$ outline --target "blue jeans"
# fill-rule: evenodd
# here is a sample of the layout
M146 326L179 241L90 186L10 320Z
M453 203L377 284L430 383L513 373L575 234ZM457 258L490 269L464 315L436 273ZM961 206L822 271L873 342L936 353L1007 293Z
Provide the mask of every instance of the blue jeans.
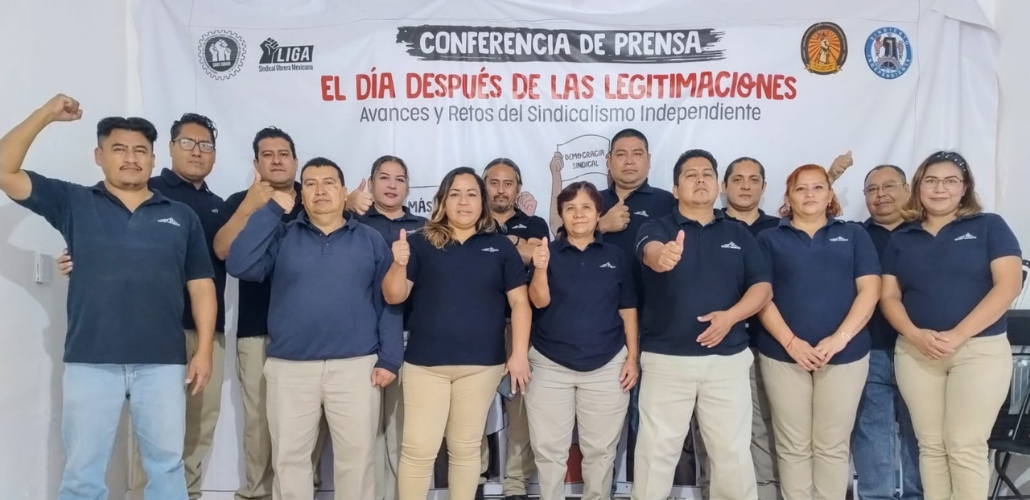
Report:
M923 499L923 491L919 471L919 454L918 445L908 410L898 390L894 372L894 353L881 350L871 350L869 361L869 373L860 404L852 436L852 454L858 478L858 496L863 500L883 500L899 498L906 500ZM902 477L902 493L900 497L896 495L898 463L897 457L900 453Z
M145 500L188 500L184 471L183 453L185 430L186 388L185 384L186 368L182 365L124 365L67 363L63 378L63 412L62 431L66 457L65 467L59 491L59 500L107 500L106 473L114 446L123 404L128 398L133 429L142 459L142 464L149 480L144 490Z

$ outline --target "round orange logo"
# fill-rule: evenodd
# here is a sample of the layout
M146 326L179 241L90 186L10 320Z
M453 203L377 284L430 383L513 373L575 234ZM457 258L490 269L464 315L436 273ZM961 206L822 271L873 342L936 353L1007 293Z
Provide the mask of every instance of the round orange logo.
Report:
M834 74L841 70L847 58L847 41L844 32L838 25L828 22L822 22L810 26L804 34L801 44L801 57L806 69L812 73L822 75Z

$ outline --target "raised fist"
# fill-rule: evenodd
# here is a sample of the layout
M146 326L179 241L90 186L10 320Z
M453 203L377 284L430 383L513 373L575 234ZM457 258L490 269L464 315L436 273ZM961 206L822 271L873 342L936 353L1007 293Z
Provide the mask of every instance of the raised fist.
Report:
M531 193L527 191L523 191L516 197L516 206L528 215L533 216L537 207L537 201Z
M227 42L223 39L219 39L208 48L211 55L211 59L215 62L223 62L231 60L232 51Z
M50 121L73 121L82 118L82 111L79 107L79 102L76 100L63 94L57 94L46 103L41 109L45 110Z
M265 53L265 55L272 56L279 46L278 42L272 39L273 38L269 38L260 44Z

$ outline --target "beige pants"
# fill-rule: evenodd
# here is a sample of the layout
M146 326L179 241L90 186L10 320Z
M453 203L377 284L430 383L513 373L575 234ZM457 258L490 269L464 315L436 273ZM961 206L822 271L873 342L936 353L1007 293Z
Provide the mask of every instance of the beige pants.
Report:
M381 500L397 500L397 482L402 432L403 412L403 388L402 384L403 370L395 381L383 390L383 402L381 414L381 419L376 446L376 478L377 498Z
M268 500L272 498L274 474L272 464L272 450L266 409L267 391L264 369L266 359L266 350L269 340L268 336L238 338L236 367L241 389L244 428L242 444L244 459L245 481L235 493L235 500ZM316 489L320 483L319 464L323 449L329 433L324 417L320 427L320 434L312 455L312 460L315 473L314 485Z
M375 498L374 447L380 415L381 390L371 384L371 374L378 358L374 355L353 358L318 361L291 361L269 358L265 365L268 395L267 409L274 470L273 497L277 500L309 500L314 497L312 455L318 440L320 423L324 413L332 440L335 499L367 500Z
M771 414L760 363L752 363L750 371L750 379L752 399L752 418L751 451L755 473L759 500L778 500L782 498L779 489L779 479L774 438L772 431ZM696 457L700 468L700 474L697 482L702 491L702 498L709 498L709 482L710 467L707 450L700 436L695 436ZM757 356L756 349L752 348L752 354Z
M582 500L602 500L610 497L614 461L629 402L629 393L622 391L619 378L628 353L624 348L617 356L601 368L588 372L573 371L552 361L534 349L529 351L529 359L532 369L532 382L525 398L529 419L529 428L540 486L542 500L564 500L568 458L574 426L578 423L579 446L582 453L582 466L584 485Z
M701 434L708 447L711 470L711 500L757 500L753 462L750 451L752 409L749 370L754 358L749 349L731 356L672 356L645 352L641 356L640 423L635 452L634 485L632 495L633 500L665 500L670 494L675 469L679 461L684 441L689 432L691 419L696 407Z
M530 443L530 435L528 413L525 402L522 395L517 395L510 401L502 401L507 416L505 469L503 480L503 495L508 496L525 495L527 484L536 471L534 453ZM487 437L484 435L481 445L481 477L479 483L485 483L485 476L489 466L490 457ZM511 327L510 322L506 326L505 335L507 356L511 355Z
M951 357L940 360L931 360L922 355L914 345L901 337L896 346L896 376L900 391L909 409L920 450L920 471L926 500L957 500L985 498L988 493L990 475L987 440L1009 389L1012 375L1012 356L1010 344L1005 334L988 337L968 339Z
M210 381L201 393L194 396L190 395L191 388L187 388L186 423L186 430L183 456L187 489L190 500L197 500L201 495L203 465L211 446L220 409L222 384L224 375L225 339L223 334L216 332L213 353L212 371ZM141 500L147 479L135 439L135 433L129 432L129 453L128 494L130 498ZM187 364L191 361L198 348L198 338L195 330L185 330L187 357Z
M850 438L868 373L868 355L857 361L839 365L827 365L814 372L808 372L795 363L782 362L760 355L760 362L771 407L782 493L785 500L840 500L845 498L850 478Z
M402 447L398 478L399 500L424 500L428 493L432 477L433 466L445 434L449 456L448 479L450 500L473 500L478 483L480 464L480 448L488 411L503 373L503 365L487 366L442 366L426 367L404 363L402 370L404 377L404 416Z

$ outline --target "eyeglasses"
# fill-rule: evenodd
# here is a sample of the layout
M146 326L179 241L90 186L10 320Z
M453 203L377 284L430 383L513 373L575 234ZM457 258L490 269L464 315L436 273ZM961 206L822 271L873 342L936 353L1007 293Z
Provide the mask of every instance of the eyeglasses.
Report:
M866 187L863 191L866 196L874 195L878 194L881 190L886 193L894 192L898 188L903 185L894 181L888 182L881 185L871 185Z
M927 188L934 189L940 184L942 184L946 190L953 191L959 189L964 181L956 177L949 177L942 179L934 177L924 177L922 180L922 185Z
M205 153L210 153L215 151L215 147L214 143L205 141L199 142L189 138L182 138L175 142L184 150L191 151L199 144L200 150Z

